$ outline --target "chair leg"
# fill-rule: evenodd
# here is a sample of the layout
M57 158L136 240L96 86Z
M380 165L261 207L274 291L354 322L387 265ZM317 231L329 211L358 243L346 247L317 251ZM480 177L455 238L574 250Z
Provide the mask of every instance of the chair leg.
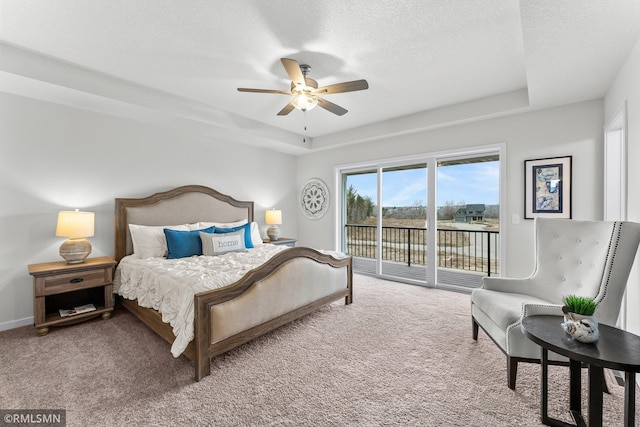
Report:
M516 358L507 356L507 369L508 383L508 387L513 390L515 389L517 372L517 366L518 362Z
M477 341L478 337L479 324L478 326L478 324L472 316L472 338Z

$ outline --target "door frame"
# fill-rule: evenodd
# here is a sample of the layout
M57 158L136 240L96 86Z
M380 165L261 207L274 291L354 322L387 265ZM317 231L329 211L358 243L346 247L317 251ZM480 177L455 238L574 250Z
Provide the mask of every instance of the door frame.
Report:
M437 161L459 157L472 157L490 153L497 153L500 159L499 176L500 254L500 276L505 276L508 252L506 248L507 236L506 162L506 142L486 145L433 152L428 152L405 156L370 160L360 162L344 164L334 166L334 189L335 199L333 215L334 225L334 247L336 251L341 251L345 240L343 222L344 224L343 201L344 200L342 174L361 171L366 169L377 171L379 181L382 177L379 172L382 168L423 163L427 165L427 229L433 224L437 224ZM435 251L429 251L427 257L429 264L427 270L426 287L438 287L436 271L437 267L437 257ZM436 233L428 233L428 247L436 247ZM378 211L381 211L380 198L381 187L378 181L377 198L376 202ZM381 261L379 255L377 260L376 276L381 277ZM378 222L382 217L378 215Z
M628 182L627 147L627 101L623 106L603 127L604 141L603 170L603 221L627 221ZM622 329L626 329L627 319L627 293L625 289L617 325Z

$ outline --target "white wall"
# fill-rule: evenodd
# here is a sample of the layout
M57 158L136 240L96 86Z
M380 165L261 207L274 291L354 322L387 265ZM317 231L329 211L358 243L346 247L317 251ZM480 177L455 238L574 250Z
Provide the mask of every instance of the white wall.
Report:
M523 216L523 160L568 155L573 155L573 212L576 219L600 219L602 214L602 144L603 106L600 100L492 119L366 143L321 151L297 157L220 141L204 136L6 94L0 94L0 190L3 202L0 206L0 231L3 237L0 255L0 329L30 323L32 314L32 281L27 272L27 264L59 260L58 249L63 240L54 236L57 211L79 207L96 212L96 235L91 240L95 256L113 255L113 198L118 197L139 197L181 185L196 184L208 185L237 198L256 201L256 218L262 225L265 209L274 206L283 209L282 235L298 238L301 245L330 249L334 247L334 217L330 214L317 221L307 220L297 206L298 192L309 178L320 177L333 189L333 169L335 165L504 142L507 146L507 220L514 212ZM507 235L510 254L507 274L520 276L528 274L532 267L532 221L522 220L519 225L508 224Z
M603 112L602 99L572 105L503 117L370 142L298 156L298 189L310 178L315 177L324 180L330 188L334 188L333 168L337 165L423 153L437 152L458 148L501 143L506 143L507 195L507 221L515 212L524 218L524 171L523 160L573 155L573 219L602 219L602 178ZM521 220L519 225L507 223L507 243L509 250L507 274L511 276L524 276L529 274L533 267L533 220ZM334 236L335 218L328 214L319 221L311 221L298 213L298 236L300 244L334 248Z
M2 240L0 247L0 330L32 323L33 285L27 270L27 264L62 260L57 251L64 239L55 237L57 211L78 208L96 212L95 236L89 239L93 246L92 256L112 256L114 248L113 237L114 198L144 196L182 185L197 184L209 186L238 199L255 201L256 220L265 232L264 210L274 207L282 209L284 223L281 227L284 236L295 236L297 229L297 192L295 187L296 161L294 156L216 140L205 136L72 108L12 95L0 93L0 233Z
M640 169L636 166L640 161L640 81L638 77L640 73L640 40L639 40L605 97L604 105L605 109L604 113L607 121L623 107L625 101L627 101L628 168L628 213L627 217L629 221L640 222L640 195L637 190L640 179ZM636 262L630 276L627 291L627 329L640 335L640 311L637 307L640 300L640 260L636 257Z

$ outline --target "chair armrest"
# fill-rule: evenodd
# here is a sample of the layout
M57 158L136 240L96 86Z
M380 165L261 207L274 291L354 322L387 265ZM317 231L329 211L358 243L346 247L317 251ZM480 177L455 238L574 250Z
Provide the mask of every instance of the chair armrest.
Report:
M540 304L530 304L524 303L522 312L523 316L544 315L548 315L563 316L562 305L550 303L546 305Z
M518 293L529 294L526 290L528 288L535 285L531 282L530 278L519 279L515 278L487 277L483 277L482 286L483 289L502 292Z

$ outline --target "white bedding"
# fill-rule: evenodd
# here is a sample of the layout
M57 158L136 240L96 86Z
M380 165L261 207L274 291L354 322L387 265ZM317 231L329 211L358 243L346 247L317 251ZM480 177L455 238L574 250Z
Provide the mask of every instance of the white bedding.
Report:
M137 299L140 306L155 309L161 313L163 321L171 325L176 339L170 349L174 357L179 357L194 337L194 295L197 293L226 286L238 280L247 272L261 265L278 253L289 248L282 245L261 245L243 252L237 252L216 256L196 256L178 259L152 258L142 259L132 255L123 258L118 265L114 279L114 291L128 299ZM344 254L330 253L341 258Z

